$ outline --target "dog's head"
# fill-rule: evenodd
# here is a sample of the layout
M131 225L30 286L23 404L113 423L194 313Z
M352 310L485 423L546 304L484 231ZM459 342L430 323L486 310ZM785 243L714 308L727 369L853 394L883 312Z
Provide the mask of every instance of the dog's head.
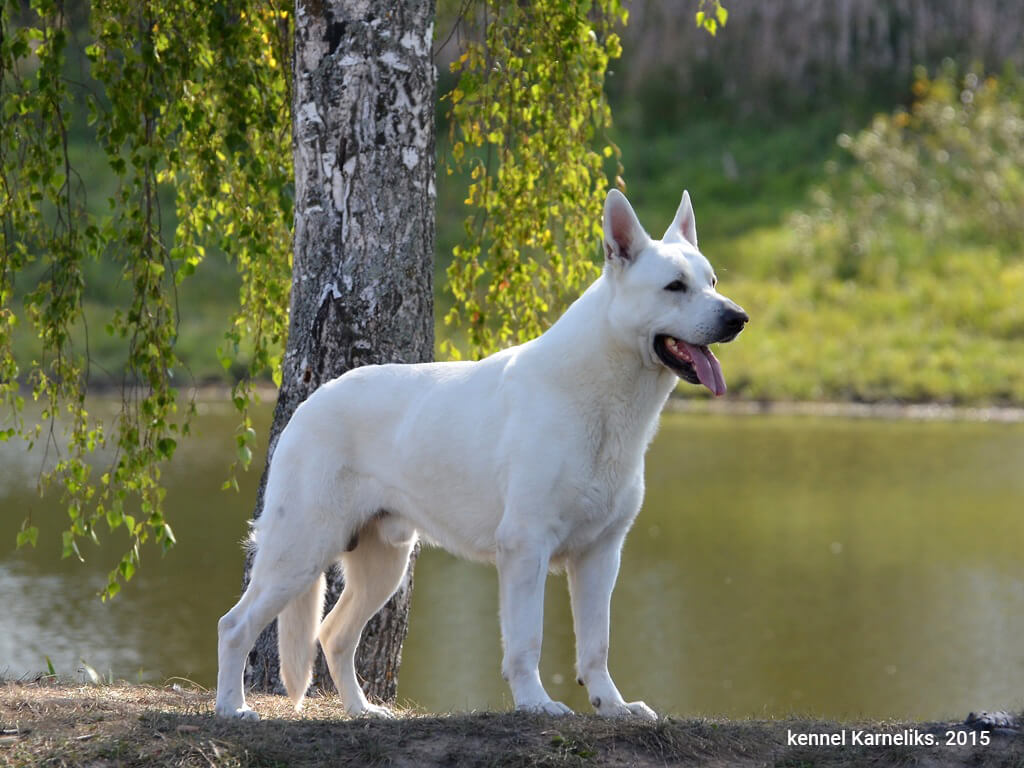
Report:
M625 196L613 188L606 198L603 223L606 277L613 287L610 314L611 323L624 343L638 345L641 356L650 365L663 365L688 382L704 385L717 396L723 394L726 388L720 365L707 345L731 341L740 333L750 317L737 304L717 292L717 278L711 265L698 249L694 215L689 196L685 191L674 219L661 241L654 240L644 230Z

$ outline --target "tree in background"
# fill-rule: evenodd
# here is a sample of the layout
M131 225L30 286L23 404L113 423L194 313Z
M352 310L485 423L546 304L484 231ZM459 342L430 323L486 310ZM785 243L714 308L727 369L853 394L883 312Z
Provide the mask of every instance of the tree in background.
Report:
M295 198L293 271L288 341L282 364L283 374L269 439L268 469L276 441L297 406L325 382L356 366L385 362L417 363L433 359L434 141L435 74L432 60L433 0L401 3L387 11L375 10L376 5L347 0L297 6L293 79ZM356 666L369 694L387 702L395 698L402 643L406 634L412 573L409 567L405 583L365 628ZM265 630L250 653L246 683L261 690L281 690L275 624ZM322 650L315 664L313 685L334 689ZM333 607L344 585L337 567L329 574L327 608ZM254 516L261 515L267 474L264 470ZM248 584L253 554L249 553L244 579Z

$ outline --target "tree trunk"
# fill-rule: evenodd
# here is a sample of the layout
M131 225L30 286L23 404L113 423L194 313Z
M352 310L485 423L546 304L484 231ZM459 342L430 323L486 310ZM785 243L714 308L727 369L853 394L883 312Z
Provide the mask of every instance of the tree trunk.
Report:
M432 261L434 242L434 71L431 52L435 0L413 0L384 4L368 0L297 0L295 23L293 145L296 182L294 252L289 334L283 365L283 377L269 439L267 467L272 459L277 439L296 407L321 384L359 365L388 362L414 363L433 359ZM355 663L368 695L385 702L395 699L402 643L406 633L412 574L411 562L406 582L366 628ZM250 655L245 673L248 687L283 692L279 674L275 623L262 633ZM315 665L313 687L334 689L321 651ZM325 611L333 606L343 586L338 568L328 573L329 587ZM267 474L264 470L253 518L261 515ZM252 558L247 559L244 580L248 584Z

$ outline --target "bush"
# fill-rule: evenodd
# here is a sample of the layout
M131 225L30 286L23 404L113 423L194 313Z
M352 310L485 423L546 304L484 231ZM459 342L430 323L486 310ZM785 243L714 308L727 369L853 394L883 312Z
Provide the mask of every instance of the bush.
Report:
M970 72L962 76L948 63L933 80L919 69L913 87L915 100L910 108L876 116L869 127L853 137L842 133L837 141L855 160L853 172L835 177L833 185L816 193L817 210L794 218L800 260L833 278L891 286L922 272L941 275L957 263L956 253L964 246L994 248L1001 262L1019 261L1024 243L1024 103L1017 79L1011 74L1000 80Z

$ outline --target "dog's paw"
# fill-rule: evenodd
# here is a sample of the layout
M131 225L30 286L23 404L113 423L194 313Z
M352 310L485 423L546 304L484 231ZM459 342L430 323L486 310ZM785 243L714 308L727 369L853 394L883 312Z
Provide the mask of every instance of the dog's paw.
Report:
M397 716L388 708L383 706L372 704L368 702L361 706L349 709L348 714L352 717L360 717L386 719L393 719Z
M516 707L517 711L527 712L535 714L544 714L556 716L562 716L574 714L572 710L563 703L548 699L550 700L533 703L527 703L521 704Z
M658 714L643 701L637 701L635 702L630 702L625 705L630 715L644 719L653 720L658 720Z
M606 704L599 699L594 702L595 709L599 715L610 717L636 717L651 720L657 720L657 714L647 705L641 701L627 703L623 702L618 703L610 702Z
M259 714L246 705L239 708L227 708L217 707L215 711L216 715L223 718L254 722L260 719Z

